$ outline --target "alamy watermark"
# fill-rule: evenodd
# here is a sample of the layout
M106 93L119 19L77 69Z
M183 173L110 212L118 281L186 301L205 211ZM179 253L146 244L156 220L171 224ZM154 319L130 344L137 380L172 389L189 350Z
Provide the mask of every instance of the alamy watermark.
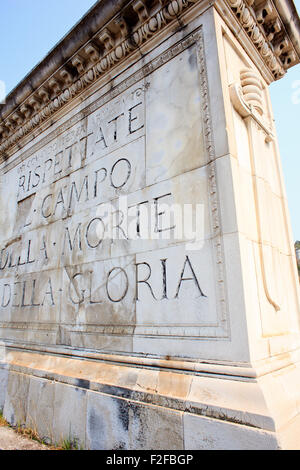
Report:
M172 194L167 194L154 199L151 203L147 201L129 205L128 196L121 196L114 204L110 203L98 205L96 216L92 221L95 228L89 227L88 233L94 233L95 241L93 243L100 243L103 239L116 240L173 240L174 242L185 241L187 250L198 250L202 248L205 237L205 213L204 204L196 203L198 204L169 204L164 201Z

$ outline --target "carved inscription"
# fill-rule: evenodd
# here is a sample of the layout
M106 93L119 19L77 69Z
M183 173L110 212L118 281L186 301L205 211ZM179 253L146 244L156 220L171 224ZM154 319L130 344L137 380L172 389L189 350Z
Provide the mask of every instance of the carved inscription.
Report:
M97 283L97 274L91 270L86 272L78 271L70 277L66 292L69 301L74 304L79 304L87 302L91 304L101 304L108 300L111 302L120 302L125 298L128 293L129 287L129 276L126 270L120 266L116 266L104 273L105 279L104 285ZM146 286L145 290L154 300L158 301L171 298L176 299L180 297L182 289L184 291L184 284L189 282L194 288L197 297L206 297L201 288L192 264L192 256L185 256L181 270L176 282L176 289L172 291L168 288L168 259L161 259L161 269L159 273L160 282L163 287L163 295L159 296L155 291L151 284L154 274L150 264L146 262L136 263L133 264L135 273L133 285L134 283L135 301L141 301L141 285ZM0 286L0 292L1 308L16 307L26 308L29 307L33 308L42 306L46 303L50 306L55 306L53 283L50 275L43 289L41 288L38 275L29 280L25 280L12 282L2 282ZM101 287L102 292L102 296L94 297L93 290ZM111 286L114 282L118 284L117 293L113 294ZM74 247L70 244L71 252Z
M86 162L97 159L134 140L144 134L144 91L139 88L126 93L108 104L90 116L88 123L78 125L72 130L62 136L22 164L18 167L17 196L18 200L22 200L43 186L48 185L83 167ZM117 165L115 161L115 166L109 170L109 176L114 186L114 170ZM130 161L127 166L130 168Z
M218 323L218 309L214 291L215 274L209 211L209 181L204 164L206 156L200 155L187 129L182 136L178 131L173 142L170 120L173 113L177 113L172 123L178 125L182 116L189 117L194 127L199 121L199 132L202 132L198 93L190 94L198 84L198 70L195 66L195 49L186 51L174 61L174 73L170 66L158 70L156 76L133 86L96 110L32 155L7 174L10 186L14 186L13 225L0 245L0 321L15 324L26 321L35 325L46 324L59 326L59 332L45 340L72 346L106 348L108 339L103 339L99 346L95 328L104 335L118 334L124 343L110 345L108 349L128 351L127 337L137 329L136 335L160 335L159 328L163 328L164 335L201 336L203 328L212 328L213 335ZM184 216L170 213L170 206L180 206L198 204L203 206L203 233L200 247L188 248L185 243L189 239L179 229ZM174 103L177 91L189 94L189 100L181 97L174 109L168 110L169 96L159 108L152 95L148 99L146 94L156 88L162 77L170 81ZM178 77L177 69L186 66L186 85ZM89 327L89 334L85 338L79 335ZM157 140L150 152L151 142L148 136ZM31 335L23 333L24 341L31 340Z

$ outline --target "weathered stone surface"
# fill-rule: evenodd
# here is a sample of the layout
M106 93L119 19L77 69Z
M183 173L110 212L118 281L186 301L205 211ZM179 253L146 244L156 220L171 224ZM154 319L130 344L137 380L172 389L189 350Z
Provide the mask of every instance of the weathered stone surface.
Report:
M24 424L26 422L27 408L27 401L26 397L28 397L30 379L27 375L16 373L10 373L8 379L5 402L3 412L4 417L11 425L16 426Z
M53 442L60 444L65 440L68 442L76 442L78 447L85 446L86 440L84 423L86 414L86 391L81 389L68 386L68 385L57 383L54 386L54 397L53 408L54 412L53 423Z
M251 428L232 423L225 423L212 419L197 416L190 414L185 414L183 419L184 421L184 427L185 445L187 449L194 450L206 450L210 449L221 450L278 450L279 448L276 438L274 434L255 430Z
M47 446L38 443L33 440L29 439L17 434L14 430L8 427L4 426L0 428L0 450L23 450L21 451L30 450L48 450Z
M53 422L54 412L54 394L55 388L54 383L47 380L43 380L35 378L31 378L29 388L27 408L26 427L35 430L40 438L46 441L54 442Z
M0 408L3 409L5 401L6 392L8 377L8 370L4 369L0 369Z
M128 411L129 405L127 401L121 399L117 399L92 392L88 392L87 411L87 447L91 450L108 450L112 449L116 450L127 449L129 448L129 439L128 432L129 420Z

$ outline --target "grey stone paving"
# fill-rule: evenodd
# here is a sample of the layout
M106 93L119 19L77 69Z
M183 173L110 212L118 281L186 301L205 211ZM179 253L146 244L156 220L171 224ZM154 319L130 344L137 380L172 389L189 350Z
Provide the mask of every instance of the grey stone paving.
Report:
M48 450L47 446L42 445L35 441L20 435L10 428L5 426L0 426L0 451L3 450Z

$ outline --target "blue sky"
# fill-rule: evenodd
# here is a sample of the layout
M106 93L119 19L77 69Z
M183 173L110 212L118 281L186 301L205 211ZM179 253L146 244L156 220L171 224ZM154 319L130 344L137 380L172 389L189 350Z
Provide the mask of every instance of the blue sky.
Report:
M0 0L0 79L6 83L6 92L14 88L17 84L79 20L91 7L96 0ZM282 163L294 238L300 240L300 212L299 208L300 182L299 136L300 132L300 64L288 71L285 77L271 85L270 89ZM300 0L295 0L296 7L300 12Z

